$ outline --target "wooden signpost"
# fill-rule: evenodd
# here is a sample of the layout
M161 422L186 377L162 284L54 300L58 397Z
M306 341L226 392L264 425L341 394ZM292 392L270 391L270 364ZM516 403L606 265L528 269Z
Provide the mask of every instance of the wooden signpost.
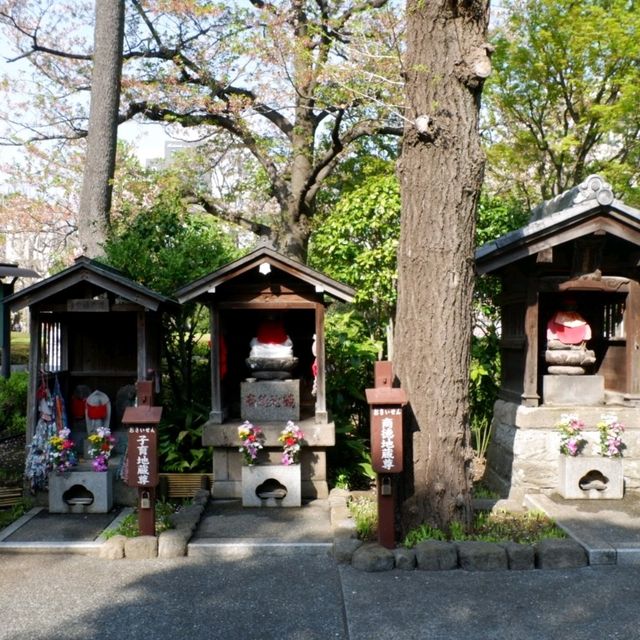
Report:
M157 429L162 413L162 407L151 406L152 392L152 383L147 381L139 381L136 385L137 390L138 406L126 408L122 421L124 425L128 426L127 481L128 486L137 487L138 491L138 515L139 527L141 535L155 535L155 512L156 488L159 482L158 466Z
M390 549L395 547L395 488L393 480L394 475L403 471L403 447L402 408L407 402L406 393L401 388L392 388L393 378L392 363L387 361L377 361L374 368L375 388L366 390L367 401L370 406L371 416L371 437L372 465L377 474L378 514L378 540L381 545Z

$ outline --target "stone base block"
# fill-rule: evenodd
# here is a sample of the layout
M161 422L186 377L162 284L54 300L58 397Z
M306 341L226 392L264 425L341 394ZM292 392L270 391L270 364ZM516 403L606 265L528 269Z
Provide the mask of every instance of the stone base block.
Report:
M83 471L72 471L65 474L49 473L49 512L54 513L108 513L113 506L113 472L109 470L105 472Z
M561 496L566 499L622 499L624 491L623 467L621 458L608 458L596 456L592 457L580 456L573 457L561 455L559 465L558 489Z
M259 465L242 467L242 504L246 507L301 507L301 479L300 464L294 465Z
M592 406L604 404L605 392L603 376L593 375L544 375L543 380L543 404L548 405L583 405Z
M275 381L257 380L255 381L241 383L241 416L242 420L261 422L299 420L300 416L300 380L287 380Z

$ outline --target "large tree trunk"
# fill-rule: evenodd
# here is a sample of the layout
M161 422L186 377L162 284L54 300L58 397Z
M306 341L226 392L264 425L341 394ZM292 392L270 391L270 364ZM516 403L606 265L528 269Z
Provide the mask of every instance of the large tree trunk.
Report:
M124 0L96 0L95 45L94 49L89 123L88 128L87 151L78 216L78 233L83 253L91 258L101 255L109 224L109 214L111 205L112 183L115 166L124 27Z
M470 352L475 213L485 163L478 135L479 99L483 80L491 70L485 39L488 20L489 0L407 0L406 113L407 121L399 170L403 205L398 263L398 299L394 353L394 369L409 398L408 451L413 459L413 478L409 473L402 509L402 526L405 532L423 522L446 529L453 520L469 524L471 516L470 497L470 461L472 457L468 424L468 372Z

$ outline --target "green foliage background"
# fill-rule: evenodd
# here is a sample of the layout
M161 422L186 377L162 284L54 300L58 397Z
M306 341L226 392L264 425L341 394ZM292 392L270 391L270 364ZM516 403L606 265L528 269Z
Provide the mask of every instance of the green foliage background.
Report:
M17 435L25 433L26 423L26 410L28 387L28 372L15 372L7 379L0 377L0 436L4 436Z
M168 296L184 285L215 270L235 257L238 253L212 218L189 211L177 188L162 189L150 206L139 208L133 203L121 211L105 246L106 257L109 263L140 283ZM165 314L163 322L164 367L163 404L165 408L160 433L161 468L165 471L211 471L211 449L201 445L202 426L208 417L210 406L209 364L207 344L208 312L199 305L191 304L178 306L172 314Z

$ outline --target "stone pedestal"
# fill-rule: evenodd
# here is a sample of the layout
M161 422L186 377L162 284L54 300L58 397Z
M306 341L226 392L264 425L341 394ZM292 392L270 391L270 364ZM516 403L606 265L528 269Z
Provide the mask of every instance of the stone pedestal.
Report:
M108 513L113 506L113 472L109 470L105 472L85 471L73 471L63 474L49 473L49 512L54 513Z
M566 375L545 375L543 379L543 401L545 405L572 406L594 406L603 405L605 400L605 394L604 377L596 375L582 375L578 376Z
M300 464L293 465L255 465L242 467L242 505L246 507L301 507L301 479ZM261 497L260 493L266 494Z
M241 383L241 419L253 422L286 421L290 420L297 421L300 417L300 380L269 381L263 380L254 381L246 381Z
M204 425L202 441L204 446L213 446L213 477L212 496L216 499L242 498L242 479L243 457L239 450L238 428L240 420L230 423L218 424L211 421ZM296 422L304 433L304 445L300 452L302 497L313 499L323 499L328 497L326 454L328 448L335 446L335 425L331 422L316 422L314 418L307 418ZM260 453L260 465L267 464L280 465L282 457L282 443L277 439L285 425L282 421L272 422L256 422L262 428L266 438L265 448Z
M558 482L558 489L561 496L566 499L623 499L624 485L622 458L609 458L598 456L561 456L559 461Z

